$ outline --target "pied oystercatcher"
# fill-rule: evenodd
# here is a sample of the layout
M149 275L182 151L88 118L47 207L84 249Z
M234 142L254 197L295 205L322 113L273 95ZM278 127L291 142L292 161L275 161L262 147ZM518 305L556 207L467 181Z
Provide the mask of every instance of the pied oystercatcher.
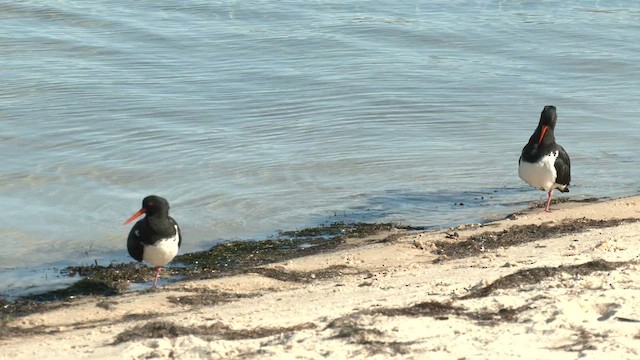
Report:
M569 184L571 179L570 172L570 159L564 148L555 142L554 131L557 121L556 106L545 106L541 114L539 123L535 131L523 149L519 162L519 167L518 171L520 178L532 186L545 191L548 193L548 200L544 211L549 213L553 190L557 189L562 192L569 192Z
M156 272L153 286L155 289L160 271L160 270L176 256L182 241L180 229L177 223L169 214L170 207L168 201L160 196L151 195L144 198L142 202L142 208L127 220L123 224L128 224L143 214L146 216L137 222L130 231L127 242L127 248L131 257L138 261L145 261L151 264L156 268Z

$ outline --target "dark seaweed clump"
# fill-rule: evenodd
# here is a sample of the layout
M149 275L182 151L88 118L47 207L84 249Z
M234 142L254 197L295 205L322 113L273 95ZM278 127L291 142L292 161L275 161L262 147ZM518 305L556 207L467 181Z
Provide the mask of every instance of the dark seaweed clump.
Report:
M595 260L582 264L553 267L540 267L521 270L498 279L492 283L488 285L461 297L461 299L468 299L485 297L497 290L502 289L516 288L523 285L532 284L536 284L561 273L565 273L576 276L584 276L596 272L602 272L611 271L623 265L628 264L628 262L609 262L602 260Z
M263 273L267 276L288 281L302 282L332 276L345 269L331 269L316 274L292 273L259 268L263 265L332 250L344 244L347 238L360 238L388 231L399 226L390 223L382 224L336 222L327 225L296 231L282 231L274 238L258 241L236 241L215 245L211 249L177 256L169 266L160 275L184 279L199 279L212 278L247 272ZM71 266L64 269L61 273L71 276L79 276L83 278L69 287L40 294L24 297L13 302L0 303L0 319L46 310L49 306L40 303L68 300L87 295L110 296L118 294L127 289L130 284L152 282L154 275L153 268L134 263L114 264L107 265Z
M192 335L202 337L210 340L217 339L234 340L262 338L285 333L310 329L314 329L316 325L312 323L305 323L288 327L282 327L266 328L260 327L252 329L244 329L236 330L226 325L219 322L206 326L204 325L187 327L164 321L156 321L136 326L119 334L114 341L113 345L136 340L154 338L173 338L181 336Z
M489 250L494 250L500 248L506 248L530 242L551 238L562 235L578 233L592 229L614 227L624 223L636 222L640 219L633 218L623 219L599 220L580 218L582 219L565 220L558 224L546 223L538 225L533 224L529 225L514 225L502 231L496 232L486 232L476 235L471 236L465 240L457 242L443 241L435 242L437 250L433 251L438 255L442 255L446 258L462 258L474 256ZM434 260L437 262L442 261L443 258Z
M319 253L332 250L343 244L347 238L362 238L390 230L397 226L390 223L384 224L352 223L337 222L324 226L295 231L280 231L276 239L271 239L259 241L235 241L217 245L206 251L196 252L177 256L174 261L186 265L184 268L172 268L174 272L194 278L207 278L220 276L216 274L236 271L240 269L254 268L268 264Z

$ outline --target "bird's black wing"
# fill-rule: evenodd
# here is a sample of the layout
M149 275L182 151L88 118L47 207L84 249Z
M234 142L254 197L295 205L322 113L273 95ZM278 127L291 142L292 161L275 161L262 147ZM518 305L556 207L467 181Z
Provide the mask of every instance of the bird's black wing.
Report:
M558 149L558 156L555 162L555 168L557 173L556 182L558 184L565 185L569 185L571 180L570 167L570 160L569 156L563 148L559 145L557 145ZM568 191L568 188L565 190Z
M144 245L140 235L142 224L143 219L137 222L131 230L128 237L127 244L127 248L129 253L131 257L138 261L143 261L143 255Z
M171 224L177 229L177 233L179 242L178 243L178 247L180 247L182 242L182 237L180 228L176 221L171 217L169 217Z

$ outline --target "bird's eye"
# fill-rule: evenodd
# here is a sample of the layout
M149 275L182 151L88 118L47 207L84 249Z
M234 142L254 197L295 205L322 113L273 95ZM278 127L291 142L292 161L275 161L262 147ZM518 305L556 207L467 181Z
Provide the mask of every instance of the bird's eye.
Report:
M149 202L148 204L149 206L153 206L155 204L153 202Z

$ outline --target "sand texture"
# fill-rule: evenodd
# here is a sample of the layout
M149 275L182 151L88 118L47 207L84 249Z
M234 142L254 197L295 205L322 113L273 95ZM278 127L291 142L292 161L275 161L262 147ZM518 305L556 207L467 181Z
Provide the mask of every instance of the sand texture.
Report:
M424 359L640 359L640 266L638 262L640 225L640 196L585 204L580 203L554 204L548 215L535 209L481 226L471 225L433 232L396 232L353 242L333 251L267 265L259 271L216 279L173 283L154 291L132 292L109 297L87 297L69 301L59 308L10 320L0 334L0 359L148 359L159 358L194 359L385 359L389 358Z

